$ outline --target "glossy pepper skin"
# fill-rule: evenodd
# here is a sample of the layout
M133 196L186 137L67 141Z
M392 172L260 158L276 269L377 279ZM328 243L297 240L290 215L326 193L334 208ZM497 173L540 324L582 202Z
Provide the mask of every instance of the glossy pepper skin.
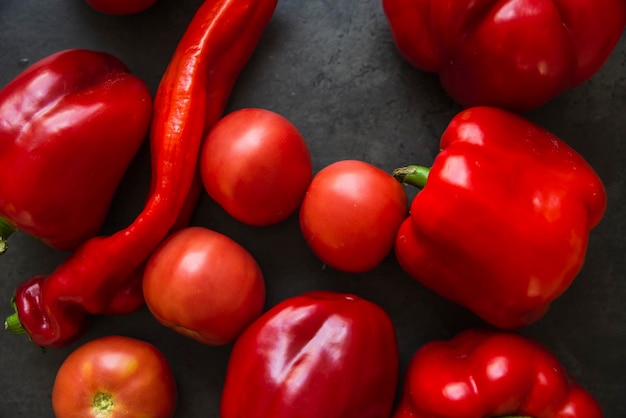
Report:
M321 418L388 418L392 411L398 375L398 352L395 332L390 318L382 308L371 302L354 295L327 291L315 291L286 299L270 309L247 328L235 343L228 366L221 404L221 418Z
M444 88L454 100L466 107L486 105L522 112L541 106L557 95L584 82L594 75L608 58L620 38L626 23L626 2L618 0L381 0L397 49L416 68L438 74Z
M193 207L202 187L197 168L197 161L202 138L221 116L236 79L253 52L276 7L276 0L207 0L198 9L178 45L160 83L156 94L150 135L152 159L152 180L146 204L135 220L127 227L109 236L92 238L82 245L51 274L26 280L16 288L13 304L16 312L7 318L6 327L15 332L24 331L35 344L45 347L61 347L69 344L85 332L90 314L101 314L128 310L126 303L136 304L139 299L138 274L151 253Z
M5 240L16 229L37 237L46 244L62 250L71 250L99 232L119 183L140 146L147 138L152 110L152 99L147 85L139 78L131 74L125 64L109 53L78 49L57 52L31 65L0 90L0 165L3 174L0 178L0 214L6 223L0 232L0 240Z
M603 418L603 413L596 399L572 379L557 358L546 348L534 340L514 333L477 329L470 329L457 334L453 339L428 342L418 350L410 361L406 373L402 396L392 418L480 418L503 417L554 418Z
M495 327L513 329L525 326L539 319L548 310L550 303L568 288L584 263L590 230L600 222L606 207L606 194L602 181L584 158L556 136L516 114L490 107L477 107L462 111L451 120L440 140L441 152L437 155L431 168L417 177L410 170L397 170L396 176L405 182L423 187L411 202L410 215L401 226L396 238L395 252L399 263L410 276L445 298L464 306Z

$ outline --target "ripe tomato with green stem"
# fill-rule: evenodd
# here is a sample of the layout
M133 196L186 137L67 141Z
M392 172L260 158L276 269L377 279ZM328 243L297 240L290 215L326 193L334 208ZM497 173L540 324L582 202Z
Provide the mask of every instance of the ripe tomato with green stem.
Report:
M160 245L148 261L144 272L143 289L146 304L150 311L159 322L181 334L208 345L221 345L231 343L246 326L260 315L265 303L265 286L263 276L259 266L251 254L243 247L232 239L218 232L203 227L196 226L183 229L173 234Z
M142 417L163 418L170 418L174 416L177 398L176 382L168 360L160 350L148 342L128 337L113 335L91 340L70 353L57 372L52 391L52 405L56 418L82 417L87 418L138 418Z

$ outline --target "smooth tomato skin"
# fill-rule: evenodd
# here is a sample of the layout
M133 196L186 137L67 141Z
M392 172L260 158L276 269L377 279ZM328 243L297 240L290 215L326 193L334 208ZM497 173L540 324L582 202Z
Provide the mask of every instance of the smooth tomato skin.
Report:
M265 301L265 286L263 276L259 266L253 257L247 250L230 238L222 234L203 227L188 227L173 234L159 246L147 262L143 280L143 289L146 305L157 320L162 324L186 336L208 345L221 345L231 343L247 325L261 314Z
M177 393L175 378L167 358L153 344L137 339L113 335L92 340L75 349L64 361L57 372L52 393L52 405L56 418L138 418L142 417L163 418L173 418L176 409Z
M265 226L275 224L284 220L297 211L312 177L312 158L306 142L296 127L284 117L272 111L256 108L245 108L234 111L222 118L209 132L204 142L200 156L200 170L204 187L210 197L235 219L252 226Z
M311 250L326 264L338 270L351 273L365 272L377 267L392 249L397 231L408 213L408 199L403 186L390 174L375 166L365 162L356 160L342 160L326 166L315 175L306 193L299 213L300 227L303 235Z
M92 7L102 13L116 15L122 15L138 13L147 9L156 3L157 0L84 0Z

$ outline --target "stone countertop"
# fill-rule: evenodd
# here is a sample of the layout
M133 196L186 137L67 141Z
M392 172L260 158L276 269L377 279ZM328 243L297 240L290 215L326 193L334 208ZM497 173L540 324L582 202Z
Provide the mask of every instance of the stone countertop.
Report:
M438 139L450 119L461 109L441 89L437 77L411 68L396 52L379 0L281 0L260 44L236 84L226 111L247 107L263 107L277 112L294 122L310 145L315 172L340 159L362 159L389 171L408 163L430 164L438 151ZM625 190L626 132L626 39L624 35L607 63L591 80L525 116L563 138L586 158L605 182L608 194L608 208L602 223L592 231L585 266L570 288L552 306L546 317L519 332L540 341L559 358L572 375L599 400L607 417L626 417L626 357L623 350L626 345L626 195ZM326 267L312 254L302 239L296 216L274 227L250 228L234 221L203 193L191 223L212 228L231 236L255 256L266 277L268 307L289 296L320 288L354 292L381 305L392 317L397 328L402 376L412 353L429 340L448 338L468 327L485 325L473 314L430 292L404 274L391 254L380 267L366 274L345 274ZM80 0L51 1L4 1L0 6L0 87L6 84L29 64L65 48L84 48L108 51L121 59L155 91L175 47L201 0L159 0L153 8L134 16L109 16L98 13ZM207 347L160 326L144 307L128 316L95 318L87 334L70 347L42 351L23 337L0 332L0 416L52 418L51 391L56 371L66 356L77 346L96 337L113 334L133 336L154 343L172 362L179 389L178 417L218 417L219 399L230 347ZM16 234L10 239L11 250L0 258L0 313L5 316L11 312L9 301L16 286L27 277L51 272L68 254L47 247L25 234ZM104 228L105 234L124 227L142 207L149 179L149 151L146 145L139 151L119 189Z

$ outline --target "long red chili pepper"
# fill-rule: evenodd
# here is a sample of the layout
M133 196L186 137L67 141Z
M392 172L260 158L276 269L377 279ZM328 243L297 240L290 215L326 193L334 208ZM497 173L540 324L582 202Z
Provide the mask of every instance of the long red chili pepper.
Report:
M197 157L204 134L221 116L235 81L249 59L274 11L278 0L207 0L200 6L179 43L158 88L154 102L155 112L151 129L152 181L148 199L142 211L129 226L108 237L99 237L89 240L64 262L49 276L39 276L26 281L17 288L14 299L15 314L7 318L7 327L11 329L23 329L35 344L45 347L62 347L72 342L84 332L90 315L107 312L113 299L131 282L137 270L175 224L190 194L198 191L192 186L197 172Z

